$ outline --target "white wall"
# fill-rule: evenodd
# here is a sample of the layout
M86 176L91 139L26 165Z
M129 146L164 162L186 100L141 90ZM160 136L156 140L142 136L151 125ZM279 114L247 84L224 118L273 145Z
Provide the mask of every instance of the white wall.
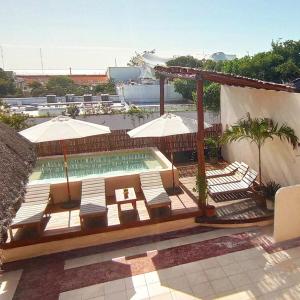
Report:
M123 85L117 87L117 93L124 96L125 101L129 102L140 103L158 103L160 98L160 86L157 84L151 85L147 85L138 84L134 85ZM165 101L182 101L183 99L181 94L175 92L174 85L170 84L165 84Z
M115 82L126 82L132 80L138 80L141 74L141 68L139 67L108 67L107 72L107 76Z
M221 121L224 130L227 125L232 125L239 119L245 116L248 111L252 117L268 117L281 124L285 122L295 130L296 134L300 137L300 94L283 92L270 91L246 88L222 86L221 91ZM297 153L287 142L283 142L276 138L272 141L268 141L262 149L262 175L264 180L274 180L285 186L300 183L300 157ZM232 143L223 147L223 157L229 161L244 161L249 164L252 168L258 170L257 158L258 159L257 147L247 141Z
M296 238L300 236L300 220L299 216L300 206L300 185L291 186L282 188L277 191L275 201L274 226L274 238L276 242L278 242L290 239Z

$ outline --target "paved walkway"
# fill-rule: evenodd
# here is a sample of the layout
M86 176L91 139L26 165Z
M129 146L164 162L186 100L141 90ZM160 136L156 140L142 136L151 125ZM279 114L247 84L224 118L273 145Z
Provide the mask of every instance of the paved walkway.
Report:
M123 245L118 243L104 247L93 247L89 249L72 251L5 265L5 272L1 279L6 278L5 286L13 288L4 289L1 281L0 299L11 299L13 292L15 300L23 299L64 300L68 299L79 300L167 299L300 299L300 239L279 244L275 244L272 238L272 228L228 229L215 230L199 228L181 231L158 238L149 237L132 240ZM17 276L11 275L18 270L22 276L18 282Z

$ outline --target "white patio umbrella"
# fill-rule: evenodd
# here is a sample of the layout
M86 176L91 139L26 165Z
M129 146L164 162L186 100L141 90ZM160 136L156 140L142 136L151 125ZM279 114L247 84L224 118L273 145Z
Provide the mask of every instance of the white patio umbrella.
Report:
M131 138L159 137L164 137L192 133L196 133L198 130L198 124L197 120L189 118L183 117L170 113L166 113L160 117L155 119L140 126L132 130L127 133ZM173 190L174 188L174 170L173 149L171 149L172 170L173 182ZM213 126L204 122L204 129L211 127Z
M111 133L109 127L92 123L74 119L64 116L59 116L43 123L34 126L19 132L25 138L34 143L38 143L52 141L60 141L62 148L64 156L64 166L67 182L68 192L68 196L70 202L71 198L68 173L67 156L64 140L75 139L98 135Z

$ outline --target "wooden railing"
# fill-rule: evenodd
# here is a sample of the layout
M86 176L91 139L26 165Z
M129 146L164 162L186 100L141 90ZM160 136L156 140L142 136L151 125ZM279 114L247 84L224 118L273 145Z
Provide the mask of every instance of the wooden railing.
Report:
M103 151L108 151L126 149L149 147L157 147L168 155L171 148L175 152L187 151L196 149L196 134L189 134L173 136L165 138L131 138L127 135L126 130L115 130L110 133L112 134L94 136L85 138L66 141L67 151L70 154L85 153ZM37 144L37 150L38 156L62 155L62 151L60 143L56 141L54 142L46 142ZM205 137L218 137L221 133L221 124L214 124L212 127L205 130Z

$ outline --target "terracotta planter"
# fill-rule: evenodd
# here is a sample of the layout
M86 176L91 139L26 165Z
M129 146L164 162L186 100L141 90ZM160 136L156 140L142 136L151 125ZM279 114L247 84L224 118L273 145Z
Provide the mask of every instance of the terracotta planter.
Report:
M208 205L204 208L205 216L210 217L211 217L215 216L216 212L216 210L215 206L211 205Z
M209 162L212 164L217 164L218 160L218 158L217 157L213 157L209 159Z

